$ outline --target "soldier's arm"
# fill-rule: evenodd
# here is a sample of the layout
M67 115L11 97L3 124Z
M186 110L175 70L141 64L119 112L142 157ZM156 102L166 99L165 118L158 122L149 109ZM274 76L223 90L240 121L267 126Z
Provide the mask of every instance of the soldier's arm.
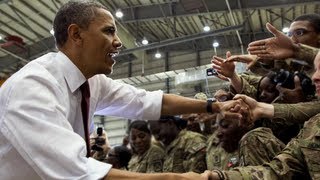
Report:
M256 180L270 179L274 180L281 179L316 179L319 174L319 170L320 166L318 162L320 161L319 150L320 150L319 133L319 127L320 115L317 115L305 123L304 127L296 138L290 141L284 150L278 155L269 163L263 165L257 166L238 167L230 171L218 171L212 173L211 179L217 179L219 173L226 179L233 180L244 179L242 180L251 179L258 179Z
M298 44L295 51L294 56L295 58L306 61L312 68L313 66L313 62L319 50L320 49L316 48L306 45L302 44Z
M207 169L206 164L206 141L204 137L202 138L198 137L194 137L193 142L194 143L191 143L186 147L188 152L187 161L187 167L184 168L188 171L192 171L197 173L201 173L205 171Z
M155 149L150 155L148 161L148 165L146 173L154 173L158 172L161 173L163 168L163 163L165 155L164 151L160 149Z
M273 122L289 125L291 125L297 123L303 123L308 120L312 117L319 113L320 113L320 101L312 101L310 102L301 103L293 104L279 104L275 103L273 104L274 108L274 116L272 119Z
M247 166L262 165L262 164L270 162L285 146L281 141L274 136L270 128L259 127L246 133L240 141L239 152L240 162L240 166Z
M241 84L241 88L237 88L239 89L237 91L231 84L230 87L230 91L234 94L244 94L255 99L256 99L257 93L257 88L256 86L251 84L247 81L246 76L240 75L239 78L241 83L239 84Z

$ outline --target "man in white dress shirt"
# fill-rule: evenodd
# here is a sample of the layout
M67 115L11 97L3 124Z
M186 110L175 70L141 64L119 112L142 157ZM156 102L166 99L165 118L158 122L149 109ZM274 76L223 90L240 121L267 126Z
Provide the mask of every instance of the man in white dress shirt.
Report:
M159 119L161 114L171 115L195 112L200 113L211 111L235 118L241 118L240 114L228 112L231 107L239 108L238 102L220 103L214 103L186 98L170 94L164 94L160 91L149 92L144 90L140 90L130 85L118 83L104 75L112 73L112 68L115 62L112 58L122 45L118 36L114 19L110 12L100 5L93 2L69 2L58 11L53 24L56 42L59 52L55 53L49 53L29 63L7 80L0 90L0 175L1 179L111 179L199 179L200 175L195 173L177 174L140 174L112 169L111 165L100 162L90 157L86 158L86 144L84 140L84 130L81 109L81 92L79 88L85 81L89 81L91 94L90 98L89 119L92 119L94 112L98 111L107 115L138 119Z

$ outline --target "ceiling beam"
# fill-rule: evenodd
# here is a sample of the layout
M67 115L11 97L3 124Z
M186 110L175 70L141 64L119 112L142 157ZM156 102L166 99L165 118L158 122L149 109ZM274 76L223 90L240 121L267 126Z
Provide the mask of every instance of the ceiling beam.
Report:
M181 16L195 15L204 14L215 12L215 13L220 12L224 12L228 9L225 4L225 0L202 0L205 2L206 6L202 8L197 9L197 11L186 11L183 5L183 1L175 4L175 16L171 12L171 3L161 4L156 4L143 6L131 7L121 9L125 16L123 16L121 22L124 23L130 23L140 21L145 21L155 19L174 17ZM257 8L261 9L276 8L291 6L313 4L311 5L320 4L319 0L304 0L303 2L300 0L266 0L262 1L252 0L248 0L242 3L242 7L240 7L237 1L230 1L230 8L233 10L244 10L257 9Z
M218 35L222 33L225 33L229 31L241 30L243 27L243 25L238 25L236 26L232 26L216 30L208 32L198 33L200 34L195 34L187 36L179 37L162 41L158 43L154 43L144 46L137 47L129 49L122 50L119 55L119 56L126 55L132 53L136 51L140 51L145 50L154 49L162 47L185 42L203 38L210 36Z

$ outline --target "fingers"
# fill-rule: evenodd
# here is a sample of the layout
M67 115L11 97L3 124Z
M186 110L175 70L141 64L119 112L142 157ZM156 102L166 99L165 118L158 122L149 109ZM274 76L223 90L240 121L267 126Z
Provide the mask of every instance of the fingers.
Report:
M226 54L226 58L229 58L231 56L231 52L229 51L227 51Z
M278 35L283 33L279 31L273 26L269 23L268 24L267 22L266 27L270 33L271 32L275 37L280 36Z
M295 89L299 87L301 87L300 79L298 75L295 75L294 80L295 85Z
M216 60L221 63L225 62L225 59L222 58L217 56L213 56L213 59Z
M265 39L261 40L254 41L250 43L249 43L248 47L251 47L264 45L266 40Z

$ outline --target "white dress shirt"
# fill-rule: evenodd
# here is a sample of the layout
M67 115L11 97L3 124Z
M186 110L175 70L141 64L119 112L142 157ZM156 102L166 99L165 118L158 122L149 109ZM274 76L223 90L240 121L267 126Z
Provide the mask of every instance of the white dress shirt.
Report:
M98 179L104 177L110 169L111 165L100 162L92 158L85 158L86 150L81 109L81 94L79 87L86 79L77 67L61 52L56 53L49 53L29 63L7 80L0 89L0 179ZM132 86L125 84L118 83L109 78L104 75L97 75L89 79L91 95L90 102L89 119L93 119L93 114L97 111L101 114L128 118L141 119L158 119L160 115L163 91L148 92L144 90L139 90Z

